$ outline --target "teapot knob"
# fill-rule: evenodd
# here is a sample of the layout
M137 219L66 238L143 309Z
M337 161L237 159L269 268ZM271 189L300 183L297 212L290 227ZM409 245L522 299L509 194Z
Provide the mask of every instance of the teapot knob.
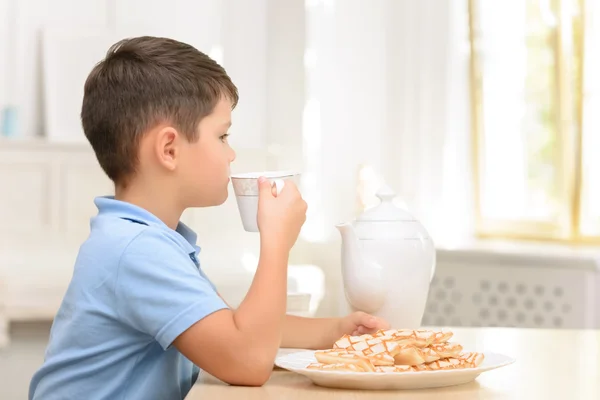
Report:
M376 195L382 202L387 201L391 201L396 197L396 193L387 185L385 185L377 191Z

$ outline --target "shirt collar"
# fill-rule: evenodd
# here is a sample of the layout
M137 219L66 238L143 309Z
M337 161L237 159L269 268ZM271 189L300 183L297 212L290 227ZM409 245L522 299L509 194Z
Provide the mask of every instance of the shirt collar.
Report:
M145 209L130 203L115 199L114 196L101 196L95 198L94 202L99 212L98 216L114 216L120 218L127 219L132 221L178 233L190 247L190 251L197 253L200 251L200 247L196 245L197 235L194 231L182 222L180 220L176 229L174 230L170 228L161 220L156 216Z

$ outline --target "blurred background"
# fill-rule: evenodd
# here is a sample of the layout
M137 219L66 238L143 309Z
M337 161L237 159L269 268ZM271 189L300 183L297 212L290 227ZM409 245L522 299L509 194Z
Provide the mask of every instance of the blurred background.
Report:
M309 217L290 259L288 311L300 315L331 316L345 313L340 264L340 238L334 224L355 218L362 211L378 204L377 190L387 184L397 193L396 204L410 211L426 226L437 246L437 266L423 325L536 327L541 328L600 328L600 281L598 265L600 238L600 157L595 157L600 148L600 0L419 0L84 0L0 0L0 344L4 366L17 362L32 373L42 359L48 329L69 281L78 248L89 232L89 218L96 213L93 198L113 191L85 140L79 118L83 84L88 73L113 42L125 37L144 35L166 36L190 43L222 64L239 88L241 100L233 115L231 142L238 154L233 172L273 169L295 169L302 172L302 192L309 205ZM232 191L223 207L187 211L183 219L198 231L202 266L228 301L238 305L250 284L258 257L258 235L243 231ZM7 381L28 383L29 371Z

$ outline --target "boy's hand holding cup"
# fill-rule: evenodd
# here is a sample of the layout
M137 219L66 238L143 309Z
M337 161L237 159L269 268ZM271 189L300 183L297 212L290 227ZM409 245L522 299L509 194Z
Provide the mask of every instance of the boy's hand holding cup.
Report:
M289 251L296 241L302 226L306 219L307 203L303 200L298 188L300 174L291 172L263 172L232 175L231 179L244 229L249 232L260 232L261 240L267 245L280 247L285 251Z

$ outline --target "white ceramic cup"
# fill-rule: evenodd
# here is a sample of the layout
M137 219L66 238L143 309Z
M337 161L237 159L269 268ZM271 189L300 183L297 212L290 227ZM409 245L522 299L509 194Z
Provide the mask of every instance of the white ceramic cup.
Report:
M298 187L300 183L300 174L292 171L264 171L262 172L255 172L236 174L231 174L231 180L244 230L248 232L258 232L257 216L259 193L258 181L259 177L263 176L269 180L271 184L276 186L278 195L283 188L286 180L292 180Z

